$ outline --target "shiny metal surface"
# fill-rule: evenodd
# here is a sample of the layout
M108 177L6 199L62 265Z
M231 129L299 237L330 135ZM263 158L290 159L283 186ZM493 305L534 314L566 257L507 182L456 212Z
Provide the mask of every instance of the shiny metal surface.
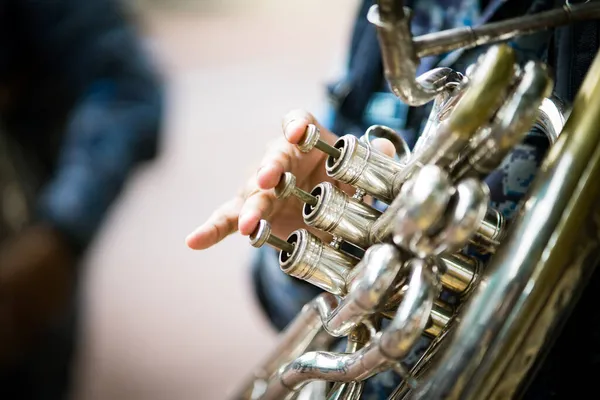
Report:
M364 381L359 382L352 382L337 384L339 385L331 390L331 395L326 400L341 400L360 399L364 388Z
M401 252L393 246L388 244L378 244L370 247L356 269L357 273L350 277L347 283L349 290L349 295L344 298L339 306L326 318L325 328L331 335L337 337L346 335L349 331L368 316L374 313L382 301L389 295L392 284L403 267L405 259Z
M248 379L242 386L242 390L235 398L255 399L263 393L266 388L268 380L282 365L286 364L300 355L308 349L317 336L322 330L322 323L317 309L312 304L308 304L303 307L301 312L283 332L277 345L259 365Z
M449 174L435 165L424 165L410 180L406 182L396 200L399 204L393 241L399 246L405 248L420 257L436 256L446 252L454 252L465 246L468 241L477 233L487 211L489 199L489 190L485 184L474 179L467 179L453 186Z
M340 158L340 152L336 149L320 139L320 133L317 127L313 124L308 124L307 128L303 137L297 146L299 150L306 153L311 151L316 148L322 151L330 156L334 158Z
M454 108L448 119L441 123L437 132L426 147L409 160L400 173L395 175L393 186L400 186L424 165L433 164L443 167L448 166L458 155L478 130L480 126L485 125L498 108L501 100L506 92L515 72L515 58L514 51L507 46L502 45L492 48L486 52L474 74L470 79L469 84L458 103ZM384 241L391 236L396 216L403 201L402 196L398 196L375 223L371 231L372 242ZM480 111L475 114L471 112L476 108Z
M459 253L455 253L438 257L438 259L443 265L443 269L440 278L442 285L446 288L458 294L464 294L472 288L479 273L481 267L480 262L476 259Z
M529 34L555 27L561 26L578 22L600 18L600 5L596 2L566 6L552 10L487 24L476 27L464 27L418 36L413 39L414 53L420 58L428 56L441 54L459 49L466 49L511 39L517 36Z
M437 257L434 264L438 267L439 279L442 287L455 293L462 296L468 293L475 284L480 272L481 264L477 259L458 253ZM393 314L404 296L407 289L405 277L400 275L394 283L391 294L386 300L383 313L388 317L393 318Z
M348 400L361 397L364 386L364 381L347 382L339 383L331 390L331 394L326 400ZM364 325L360 325L354 329L348 336L348 343L346 347L346 353L353 353L363 348L368 342L370 338L370 333L368 328Z
M447 120L441 123L435 136L428 146L413 160L404 172L403 177L408 177L414 168L427 164L433 164L443 167L449 166L458 156L460 152L479 130L481 126L485 125L497 111L515 78L516 71L514 50L506 45L500 45L492 48L483 55L476 68L470 76L463 95L454 108ZM473 109L477 109L478 113L473 113Z
M420 257L427 257L435 251L429 246L427 233L436 230L443 218L454 191L448 173L433 165L427 165L418 171L414 178L406 182L396 200L400 204L396 213L396 224L393 239L396 244L415 253Z
M318 199L301 189L296 187L296 179L294 175L288 172L285 172L280 179L279 183L277 185L274 189L275 196L279 199L285 199L291 196L295 196L301 201L307 204L312 206L316 206L318 202Z
M600 177L600 136L597 128L600 121L600 58L598 54L582 85L564 129L541 168L528 197L510 232L490 265L487 275L478 287L446 352L417 391L406 398L415 399L453 399L510 398L519 387L548 338L577 299L576 294L597 263L600 255L600 216L597 206L600 187L595 183Z
M433 307L431 311L431 320L429 326L425 328L425 333L430 337L439 337L449 324L455 313L455 310L445 305L436 302Z
M552 90L553 82L548 73L546 66L540 63L531 61L524 66L522 74L518 77L519 81L509 98L499 109L488 129L481 130L479 134L470 142L466 152L452 168L452 175L456 180L463 179L468 176L481 178L486 176L499 166L502 161L513 148L524 139L525 135L529 132L539 113L543 100L549 96ZM554 139L554 133L550 133L550 140Z
M501 240L506 232L505 229L505 218L499 211L489 207L486 212L486 214L475 234L469 241L478 249L481 254L494 253Z
M373 125L366 130L364 135L360 137L360 140L369 146L371 141L377 138L383 138L389 140L395 146L397 160L401 163L405 162L408 157L410 157L411 152L408 145L401 135L396 132L392 129L388 127L380 125Z
M268 244L276 249L290 253L294 252L294 248L292 244L272 234L271 227L269 223L265 220L261 220L253 233L249 237L251 245L258 248L264 246L262 245Z
M260 400L281 400L291 392L300 389L302 385L312 380L327 380L339 382L350 382L365 379L372 375L385 365L391 363L407 354L426 327L438 286L433 274L426 268L427 264L419 260L410 260L411 272L408 291L391 324L378 336L374 338L364 347L358 351L348 354L317 351L304 353L281 369L269 382Z
M410 10L400 2L380 1L369 10L369 20L377 27L386 78L396 96L412 107L434 102L428 121L412 152L396 132L384 126L372 125L359 140L353 135L342 136L332 147L319 141L319 131L310 125L299 149L306 152L316 147L329 154L324 166L328 177L356 188L353 197L330 182L319 183L309 194L297 189L292 175L284 175L275 193L279 197L294 195L304 202L303 219L309 227L333 235L334 240L327 245L302 228L294 232L284 244L272 237L265 222L251 240L254 245L267 243L282 248L280 264L284 272L327 290L308 305L298 319L308 326L304 332L294 324L285 332L276 354L264 364L269 373L258 374L250 385L255 394L244 399L294 399L306 384L316 380L334 383L325 400L359 400L365 379L391 368L405 379L390 399L507 399L526 383L530 367L562 318L567 304L590 271L586 264L600 259L600 213L592 207L600 192L592 183L600 180L600 62L597 58L572 109L551 95L552 71L535 60L518 66L514 50L506 44L493 45L464 74L442 67L415 77L419 56L503 39L583 19L600 17L599 3L493 23L470 31L456 30L413 39L410 34ZM490 193L483 181L535 126L542 130L552 147L516 220L508 225L498 210L489 207ZM432 343L411 371L405 371L401 362L423 335L432 338ZM373 149L370 141L381 136L390 139L396 147L395 159ZM330 339L349 337L346 353L332 353L326 341L316 343L320 334ZM359 261L342 251L342 242L367 250ZM382 214L365 202L368 195L390 205ZM473 251L491 256L489 262L466 255ZM442 290L456 293L456 304L440 294ZM380 323L382 318L391 320L385 329Z
M389 203L394 199L395 194L389 183L402 168L402 164L375 149L368 144L352 135L344 135L333 146L342 152L339 158L328 157L325 167L328 175L335 180L346 183L362 190L385 203Z
M339 188L328 182L323 182L316 186L311 192L311 196L317 199L316 205L305 204L302 214L304 220L307 225L339 237L361 248L366 248L371 244L369 241L369 231L372 225L381 214L381 212L359 200L349 196Z
M569 113L564 103L559 99L553 96L543 99L542 103L539 108L539 114L535 126L542 130L548 138L551 144L554 144L563 128Z
M341 304L338 298L328 292L320 295L304 307L301 313L285 330L276 349L254 372L253 376L249 382L243 386L243 390L236 398L262 399L267 386L272 385L270 390L280 394L290 392L284 387L280 387L279 380L268 384L268 380L281 366L287 364L298 357L308 349L319 333L324 331L328 333L327 337L331 342L333 338L347 335L354 329L366 318L374 312L379 304L388 292L389 288L402 267L403 263L399 251L393 246L384 244L370 247L364 257L356 268L361 272L355 275L352 281L347 283L353 287L350 295L345 297ZM322 345L328 344L327 339Z
M487 212L490 195L488 187L485 183L474 179L466 179L456 184L456 190L451 203L447 210L443 227L437 232L429 246L437 253L446 252L456 252L463 248L478 231Z
M418 154L429 145L430 141L434 138L441 122L447 119L464 93L464 91L469 79L461 74L456 76L457 81L450 82L446 85L447 89L436 96L426 124L413 149L413 154Z
M454 71L449 68L440 68L432 70L416 79L416 69L419 61L415 55L410 27L410 10L405 8L404 12L381 14L378 5L373 5L369 11L367 18L377 28L378 36L384 62L384 74L392 90L402 101L411 106L419 106L425 104L442 92L446 90L446 83L457 81Z
M342 295L347 293L346 278L353 267L358 263L358 259L328 245L316 236L304 229L300 229L291 233L287 240L293 247L292 252L280 251L279 256L279 263L282 271L291 276L301 279L333 294Z
M430 338L434 338L441 334L446 328L449 322L454 315L454 310L450 307L437 300L431 310L430 319L422 334ZM381 314L387 318L393 319L397 310L395 309L382 311Z
M390 325L381 333L379 346L381 353L389 360L400 360L407 355L422 334L429 321L431 310L440 288L436 274L429 268L429 264L419 259L411 259L407 264L411 271L410 279L408 281L408 289Z

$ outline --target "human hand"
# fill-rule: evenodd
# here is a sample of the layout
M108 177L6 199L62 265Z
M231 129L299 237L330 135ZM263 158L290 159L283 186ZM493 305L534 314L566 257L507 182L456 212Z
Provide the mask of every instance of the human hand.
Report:
M327 155L316 149L306 153L301 152L296 146L302 139L308 124L313 124L320 130L320 139L331 145L337 140L337 136L320 125L311 114L301 110L295 110L285 116L282 124L284 136L277 139L270 144L257 172L235 197L217 209L208 220L187 237L186 242L189 248L197 250L210 248L237 230L245 237L253 233L262 218L269 221L274 235L285 239L292 231L302 227L312 230L304 225L301 210L302 204L297 198L276 199L273 189L278 183L284 172L290 172L296 176L296 187L309 192L318 184L325 181L330 182L349 194L354 194L355 188L331 179L327 176L324 165ZM391 156L396 152L392 143L385 139L376 139L372 141L373 147ZM324 238L323 232L312 232Z
M74 268L75 258L70 247L58 232L49 226L39 225L28 228L16 237L9 240L0 247L0 366L14 362L28 350L37 336L56 315L64 309L74 281Z

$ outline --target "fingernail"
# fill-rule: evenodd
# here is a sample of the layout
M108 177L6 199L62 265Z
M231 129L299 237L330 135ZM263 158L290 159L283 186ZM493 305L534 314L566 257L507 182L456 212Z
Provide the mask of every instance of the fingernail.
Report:
M295 117L288 120L284 121L283 127L282 128L285 136L288 127L291 123L297 120Z
M287 141L293 144L297 144L304 137L308 123L308 121L302 119L298 119L293 121L293 123L287 124L287 128L284 132L285 137Z

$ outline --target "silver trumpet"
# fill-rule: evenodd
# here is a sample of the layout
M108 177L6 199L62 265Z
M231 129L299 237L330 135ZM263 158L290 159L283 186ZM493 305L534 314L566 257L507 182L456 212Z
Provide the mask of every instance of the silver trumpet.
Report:
M600 210L596 206L600 185L600 69L600 56L597 56L572 106L551 96L553 80L547 66L534 60L519 64L512 49L502 42L515 36L600 17L600 2L590 2L472 28L461 28L413 38L410 33L410 11L399 1L387 0L372 7L367 17L378 29L387 82L400 100L414 107L433 102L432 110L423 132L412 151L396 132L384 126L371 126L360 139L348 134L331 144L321 141L318 129L310 124L298 146L301 151L322 151L328 155L324 167L329 177L357 189L351 195L324 181L307 192L297 187L294 175L285 172L274 192L279 199L295 196L303 202L302 216L306 225L282 239L274 236L267 221L262 221L249 239L254 247L269 245L278 249L281 271L323 289L283 332L276 348L259 364L233 398L250 400L315 399L360 399L365 380L390 369L404 378L390 399L509 399L524 386L535 362L570 310L600 255ZM551 148L516 216L509 223L489 204L490 194L484 180L535 126L547 136ZM441 67L416 77L419 57L486 44L492 46L464 73ZM370 146L372 138L390 138L396 147L396 157L389 157ZM404 360L423 342L427 345L410 367ZM369 196L389 205L383 213L364 201ZM331 351L340 338L346 340L345 352ZM444 293L451 293L457 301L451 304Z

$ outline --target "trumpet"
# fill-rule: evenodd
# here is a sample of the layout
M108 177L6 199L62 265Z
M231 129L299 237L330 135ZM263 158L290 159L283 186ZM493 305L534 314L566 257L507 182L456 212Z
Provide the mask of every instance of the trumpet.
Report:
M539 61L518 62L514 50L503 42L516 36L600 17L600 4L593 1L472 28L460 28L412 38L410 31L410 10L399 1L380 1L370 9L367 19L377 27L386 77L393 94L412 107L434 102L426 126L412 150L394 130L380 125L371 126L361 138L346 134L332 144L321 141L317 127L309 125L298 147L303 152L321 151L327 154L324 167L329 177L356 188L353 196L324 181L308 192L296 187L295 176L285 172L274 192L280 200L294 195L303 202L302 217L307 226L332 236L329 242L301 227L284 239L273 236L268 221L263 220L249 238L254 247L269 245L279 250L279 262L282 272L321 288L324 292L308 303L284 331L275 349L256 368L233 398L251 400L278 400L307 397L318 399L360 399L365 380L390 369L403 379L389 399L511 399L526 385L535 364L576 300L600 255L600 212L595 206L600 188L595 184L600 178L600 55L596 57L573 104L567 105L552 95L553 81L551 69ZM490 205L490 192L484 180L535 126L547 137L551 147L516 216L509 221ZM484 54L463 73L440 67L415 77L420 57L489 44ZM390 158L370 145L373 138L387 138L395 144L396 155ZM365 202L366 195L388 205L383 212ZM412 366L404 362L425 341L426 345ZM346 339L346 352L332 352L334 342Z

